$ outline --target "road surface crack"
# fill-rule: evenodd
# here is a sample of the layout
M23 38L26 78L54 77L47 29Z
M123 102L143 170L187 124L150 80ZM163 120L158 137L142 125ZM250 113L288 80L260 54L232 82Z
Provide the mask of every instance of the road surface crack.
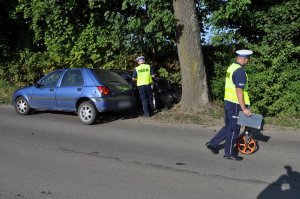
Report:
M278 184L270 182L254 179L247 179L235 178L222 175L215 174L209 173L201 173L197 171L193 171L185 169L176 168L174 167L156 164L137 161L133 160L129 160L123 159L119 157L109 156L101 154L100 153L96 151L92 152L85 152L77 151L73 149L59 148L59 150L70 153L81 154L95 157L100 158L108 159L127 163L132 164L139 165L144 167L148 167L166 170L168 171L185 173L187 174L191 174L200 176L211 177L215 178L242 182L256 184L258 184L271 185L269 184L281 186L282 185L278 183ZM300 192L300 185L298 186L293 186L293 188L299 190Z

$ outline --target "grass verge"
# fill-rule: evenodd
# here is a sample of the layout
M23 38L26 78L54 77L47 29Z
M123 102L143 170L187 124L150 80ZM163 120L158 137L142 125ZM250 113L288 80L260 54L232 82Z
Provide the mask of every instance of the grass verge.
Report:
M198 114L188 113L181 112L178 107L175 107L169 110L163 110L159 112L153 116L153 119L165 122L173 123L186 124L195 124L212 126L219 125L223 125L224 118L224 110L220 102L213 102L211 103L211 107L210 109Z
M268 117L264 118L265 125L266 124L277 126L289 127L300 128L300 118L288 117L279 117L281 118L273 117Z
M5 81L1 80L0 81L0 104L11 104L11 101L13 93L19 86L13 85Z
M168 110L163 110L159 112L153 116L153 119L158 120L164 122L184 124L193 124L206 125L210 126L219 125L223 126L224 124L224 111L223 106L221 102L213 102L210 110L206 111L203 113L196 114L184 113L179 111L176 108ZM264 125L276 126L285 127L299 128L300 130L300 118L297 118L281 116L282 117L265 117L263 123L264 121Z

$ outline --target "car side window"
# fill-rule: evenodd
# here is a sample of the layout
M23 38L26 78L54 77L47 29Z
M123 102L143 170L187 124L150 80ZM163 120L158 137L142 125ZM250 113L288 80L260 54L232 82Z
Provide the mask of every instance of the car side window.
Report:
M48 75L42 79L39 83L44 87L56 87L59 79L62 73L62 71L57 71L53 72Z
M66 71L62 80L61 87L74 86L83 86L84 84L83 78L80 70L69 70L67 71Z

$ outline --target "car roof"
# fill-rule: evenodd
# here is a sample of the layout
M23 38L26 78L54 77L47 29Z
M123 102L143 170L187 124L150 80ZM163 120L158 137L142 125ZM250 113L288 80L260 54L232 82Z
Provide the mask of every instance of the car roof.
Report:
M63 70L63 71L68 70L104 70L108 71L110 70L99 68L86 68L82 67L84 68L63 68L54 70L54 71L58 71Z

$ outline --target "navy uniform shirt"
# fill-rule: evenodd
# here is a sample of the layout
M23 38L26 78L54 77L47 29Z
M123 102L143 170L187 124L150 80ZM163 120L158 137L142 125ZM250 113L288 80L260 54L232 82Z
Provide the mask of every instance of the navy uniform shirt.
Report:
M243 67L241 68L240 68L235 71L234 72L232 76L233 83L234 83L236 88L239 88L244 89L247 82L246 72L245 71ZM238 62L237 64L239 64Z

